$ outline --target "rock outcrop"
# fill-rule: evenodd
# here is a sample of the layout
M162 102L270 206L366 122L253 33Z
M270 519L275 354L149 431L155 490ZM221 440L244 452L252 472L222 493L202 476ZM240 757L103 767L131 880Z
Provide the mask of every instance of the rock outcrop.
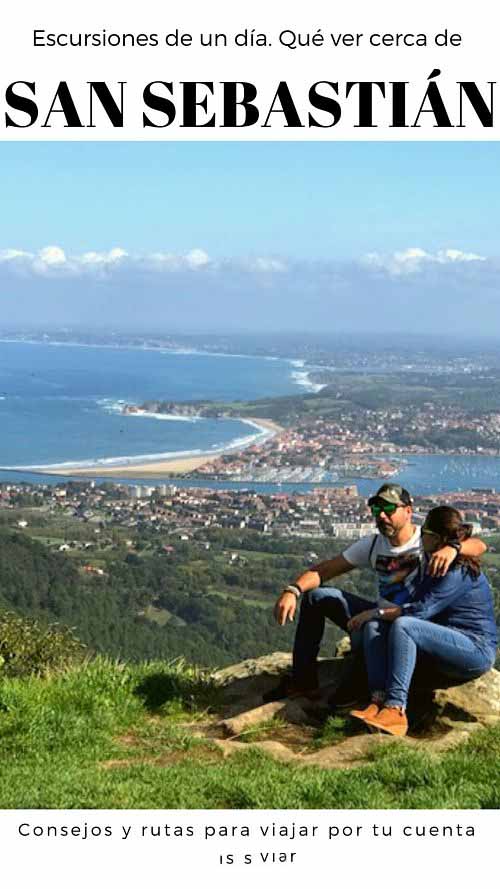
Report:
M432 674L424 671L416 675L416 685L413 690L416 697L425 698L432 704L436 718L445 715L449 718L455 717L459 721L491 724L500 720L500 672L493 669L478 679L467 683L451 685L445 677L432 682ZM289 653L279 652L254 659L249 659L213 673L214 682L221 688L223 700L229 705L233 705L236 713L262 705L262 695L272 689L291 668L291 657ZM345 674L351 658L346 652L345 656L319 660L319 682L325 697L333 693Z
M500 721L500 672L493 669L478 679L456 686L452 686L445 689L437 689L434 693L435 703L441 716L453 715L458 719L462 713L467 721L475 722L486 725Z
M349 768L368 761L374 747L395 740L389 736L359 733L360 725L353 725L353 734L321 750L306 749L311 736L311 727L327 715L327 701L346 675L352 662L348 647L344 646L344 656L321 660L319 664L319 675L322 697L317 703L300 698L263 704L261 696L274 687L291 668L290 654L281 652L245 661L214 673L213 678L220 690L226 716L217 724L224 737L217 741L226 756L250 745L239 740L241 736L276 717L280 720L281 731L273 738L273 731L266 731L266 740L255 740L252 745L283 761L326 768ZM441 684L432 676L436 687L429 687L429 672L421 671L418 675L409 706L411 725L409 736L398 741L411 747L424 747L431 752L441 752L467 739L474 729L500 722L500 672L494 669L478 679L461 685L449 686L445 679ZM299 752L287 746L283 723L291 723L304 729L304 749Z
M281 678L291 671L292 663L291 653L277 652L271 655L267 655L254 659L249 659L232 666L220 670L213 674L213 679L222 690L223 699L229 704L243 701L261 703L262 695L269 691L278 684ZM338 685L342 677L346 661L342 658L319 659L319 680L322 687L331 691Z
M278 716L292 723L302 724L307 722L307 715L297 700L288 699L278 701L269 703L247 710L240 714L223 720L220 724L226 735L236 737L244 732Z

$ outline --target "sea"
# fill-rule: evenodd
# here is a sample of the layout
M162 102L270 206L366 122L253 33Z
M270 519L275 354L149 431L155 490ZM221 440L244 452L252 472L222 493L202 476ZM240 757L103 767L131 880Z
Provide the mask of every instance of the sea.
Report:
M245 445L268 434L253 424L237 420L123 415L124 404L139 404L151 398L176 402L208 399L227 401L293 394L311 387L300 362L273 359L140 349L20 342L0 342L0 466L21 469L35 467L53 470L58 467L142 463L181 454L192 455Z
M77 479L78 467L120 465L128 466L178 455L195 455L242 447L263 439L269 434L266 430L240 420L123 415L123 405L157 399L176 402L203 399L234 401L291 395L318 388L309 380L306 366L297 360L147 349L32 342L4 341L0 345L0 481L57 482L57 469L71 469ZM486 488L500 491L500 458L486 457L408 456L393 479L417 494ZM256 489L262 491L311 490L311 484L278 485L223 482L209 484L215 487ZM370 479L342 478L332 486L356 483L362 494L370 493L378 483Z

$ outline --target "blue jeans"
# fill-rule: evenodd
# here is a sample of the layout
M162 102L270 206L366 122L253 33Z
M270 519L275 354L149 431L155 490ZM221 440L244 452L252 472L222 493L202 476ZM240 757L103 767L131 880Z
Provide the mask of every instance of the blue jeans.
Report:
M295 638L293 654L293 672L295 681L299 684L314 686L317 682L317 658L324 631L326 617L347 633L347 624L350 618L365 610L372 609L376 603L353 594L331 587L319 587L303 595ZM356 630L351 636L352 651L361 648L362 643L362 633Z
M406 707L409 690L417 659L417 652L422 652L433 658L440 673L461 681L476 679L492 667L495 655L486 648L482 648L473 638L458 630L437 624L430 621L408 616L399 618L393 622L371 621L365 624L363 630L363 641L370 691L386 691L385 706Z

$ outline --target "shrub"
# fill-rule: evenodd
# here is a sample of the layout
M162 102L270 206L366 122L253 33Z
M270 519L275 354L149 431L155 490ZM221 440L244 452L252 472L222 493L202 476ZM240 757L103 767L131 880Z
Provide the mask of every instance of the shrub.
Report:
M37 620L26 618L10 612L0 612L0 671L3 675L14 676L41 675L53 669L60 669L82 658L85 647L74 635L71 629L56 624L46 625Z

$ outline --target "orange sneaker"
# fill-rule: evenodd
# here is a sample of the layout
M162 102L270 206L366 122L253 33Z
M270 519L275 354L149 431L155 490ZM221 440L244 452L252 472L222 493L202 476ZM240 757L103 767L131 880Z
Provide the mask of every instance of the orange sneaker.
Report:
M408 723L406 715L403 709L399 707L385 707L372 717L364 717L364 721L370 726L381 731L397 736L405 736L408 731Z
M363 709L354 709L350 711L350 715L355 718L362 720L369 718L373 718L377 716L380 711L380 707L378 703L372 702Z

